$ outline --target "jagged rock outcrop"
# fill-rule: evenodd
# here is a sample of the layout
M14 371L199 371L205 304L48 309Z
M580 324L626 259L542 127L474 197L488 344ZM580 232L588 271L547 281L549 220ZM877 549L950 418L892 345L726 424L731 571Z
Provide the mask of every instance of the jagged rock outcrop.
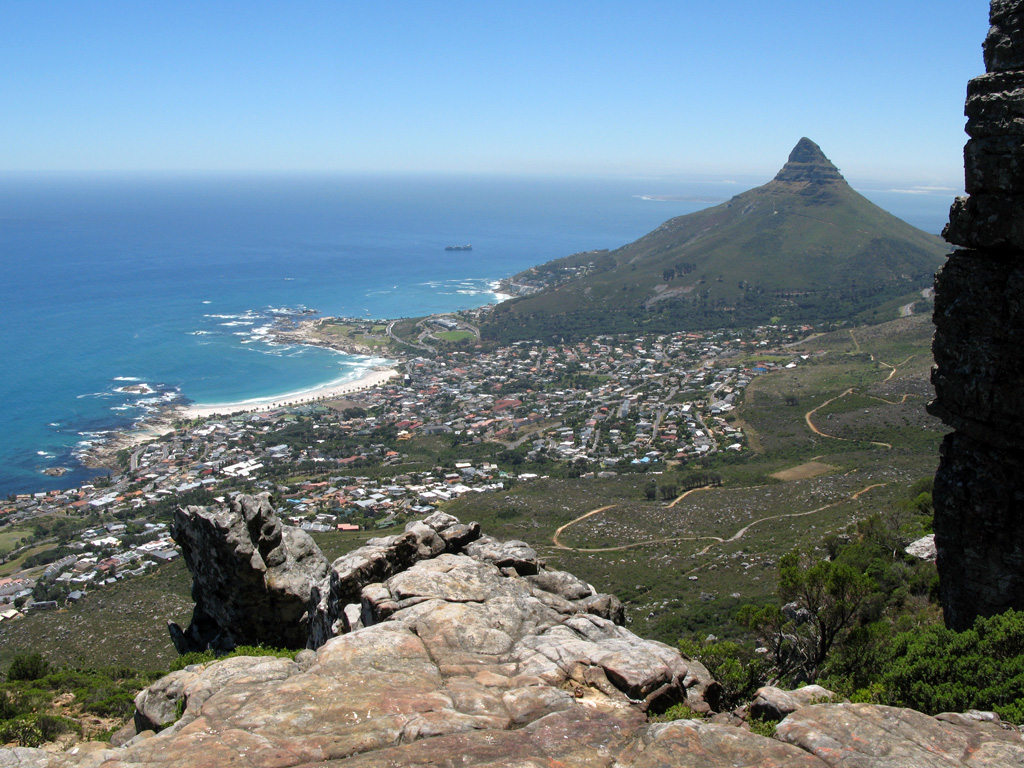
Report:
M979 615L988 616L1011 608L1024 609L1024 384L1024 359L1018 350L1024 327L1024 46L1024 1L992 0L990 15L992 26L984 45L987 73L969 82L966 106L968 142L965 151L966 198L956 200L944 237L960 247L936 275L935 325L933 382L937 396L928 409L955 430L944 441L934 489L935 529L941 598L948 627L962 631Z
M329 563L312 540L303 530L283 525L274 512L266 493L258 496L236 496L227 507L187 507L176 510L172 532L193 577L192 595L195 605L190 625L184 632L173 622L169 627L175 646L180 653L210 649L226 651L241 645L263 644L274 647L303 647L307 641L311 592L327 576Z
M366 545L337 559L329 568L316 546L302 533L280 523L266 497L239 497L227 508L187 508L178 512L174 529L195 579L196 615L215 618L217 639L250 639L258 626L266 643L264 624L273 623L283 646L319 648L338 635L382 625L410 627L440 669L478 671L490 665L505 676L509 669L541 686L527 695L556 702L570 699L565 686L593 687L606 699L645 710L684 701L698 711L708 711L716 705L717 685L699 663L686 664L675 650L638 638L623 627L623 606L614 596L600 594L573 575L548 569L524 541L500 541L480 534L480 528L439 512L409 524L403 534L368 541ZM139 695L137 722L141 728L165 726L183 685L180 673ZM287 599L276 594L268 601L269 585L287 585ZM185 638L196 634L196 619Z
M310 594L306 610L295 622L310 629L307 648L291 658L238 657L187 668L165 677L138 695L135 724L118 735L119 748L86 744L64 754L32 749L0 749L0 766L27 768L222 768L430 766L598 766L602 768L654 768L664 766L799 766L809 768L915 765L1024 767L1024 740L1017 730L1004 730L994 716L929 716L885 707L814 704L825 691L785 692L765 689L759 701L784 718L775 741L730 725L696 719L652 724L645 715L678 701L707 714L716 708L719 687L704 667L660 643L640 639L619 624L622 605L572 575L549 569L524 542L499 542L447 515L439 513L337 559ZM258 516L270 542L290 542L289 528L272 519L265 499L242 499L227 509L190 509L176 520L176 534L197 552L225 552L200 541L204 535L231 543L256 566L261 538L241 535ZM246 575L237 581L263 593L267 585ZM241 632L224 624L219 631L233 637Z

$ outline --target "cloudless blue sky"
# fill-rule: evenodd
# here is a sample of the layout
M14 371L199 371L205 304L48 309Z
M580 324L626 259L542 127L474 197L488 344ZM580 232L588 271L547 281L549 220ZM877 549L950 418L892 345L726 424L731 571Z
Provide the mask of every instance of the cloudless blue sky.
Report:
M0 171L222 171L462 172L689 177L774 174L801 135L815 139L849 179L877 179L893 185L962 185L963 104L967 80L985 71L980 47L987 29L987 0L774 0L588 0L322 2L91 0L0 0Z

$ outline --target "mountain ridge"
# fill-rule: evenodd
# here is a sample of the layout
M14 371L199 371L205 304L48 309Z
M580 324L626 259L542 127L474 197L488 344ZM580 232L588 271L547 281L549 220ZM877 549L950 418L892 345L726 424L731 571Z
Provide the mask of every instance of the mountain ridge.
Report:
M539 280L546 285L541 291L499 304L485 328L485 336L503 341L638 330L662 331L763 324L772 322L813 323L857 319L882 322L890 316L870 316L879 306L926 288L949 249L941 239L912 227L855 192L814 141L802 137L779 172L770 182L742 193L719 205L669 220L637 240L611 252L579 254L550 262L513 278L513 282Z
M784 184L822 184L834 182L845 182L845 178L841 174L838 169L825 155L817 144L806 137L802 137L791 152L787 161L783 167L769 184L777 183Z

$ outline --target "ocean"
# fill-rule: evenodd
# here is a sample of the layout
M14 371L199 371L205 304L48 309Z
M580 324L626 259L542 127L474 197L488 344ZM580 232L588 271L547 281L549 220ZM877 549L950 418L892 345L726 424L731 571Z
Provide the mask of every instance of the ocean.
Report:
M607 179L602 180L483 177L32 177L0 176L0 401L5 409L0 446L0 495L75 487L98 474L78 464L76 453L115 430L128 428L153 408L171 402L221 403L280 394L356 377L379 361L316 348L270 344L263 336L273 319L313 309L327 315L373 318L407 317L480 306L494 300L494 282L533 265L584 250L618 247L639 237L666 220L720 202L758 183ZM868 190L865 196L924 230L938 232L946 218L951 197ZM51 467L71 468L62 478L42 474ZM473 251L444 251L445 246L472 243Z

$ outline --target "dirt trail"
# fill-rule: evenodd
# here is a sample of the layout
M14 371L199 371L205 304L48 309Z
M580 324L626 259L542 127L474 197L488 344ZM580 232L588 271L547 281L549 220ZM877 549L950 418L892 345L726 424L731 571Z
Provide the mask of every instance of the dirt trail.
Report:
M703 486L695 488L686 491L669 504L667 508L673 508L677 503L685 498L689 495L696 492L709 489L713 486Z
M809 428L816 434L820 436L832 439L849 442L860 442L851 439L825 433L818 429L812 421L812 417L817 411L833 402L853 393L855 389L851 387L840 394L828 400L805 414L805 420ZM868 441L870 444L880 446L890 450L894 447L888 443L880 441ZM881 400L881 398L872 398L877 399Z
M812 416L819 410L835 401L840 399L854 392L854 388L850 387L840 394L826 401L820 405L809 411L805 415L805 422L812 432L820 436L839 440L848 441L848 439L828 434L821 431L815 426L812 420Z
M593 510L565 524L557 529L552 537L552 542L556 549L573 549L560 544L559 537L563 531L575 524L594 515L615 507L617 505L608 505Z
M581 548L571 547L561 544L558 537L570 526L599 513L615 507L617 505L609 505L592 510L558 528L552 537L552 543L556 549L585 553L595 553L614 552L658 544L691 541L708 540L712 542L697 554L703 555L717 544L733 542L741 539L751 528L767 521L808 516L834 507L852 500L856 500L863 494L872 489L884 486L886 483L876 483L865 487L845 498L809 511L768 516L751 522L728 538L713 536L660 538L611 547L593 548ZM689 494L699 490L708 490L709 486L688 491L679 497L671 506Z
M856 388L850 387L838 395L828 400L805 414L805 422L812 432L823 437L850 442L857 442L850 439L825 433L818 429L812 421L813 416L818 410L854 392ZM882 383L889 382L897 373L899 368L909 362L916 355L912 355L896 365L878 361L879 364L891 369L889 374ZM887 404L894 405L905 403L911 395L905 393L900 401L891 401L878 396L865 394L864 396ZM877 445L891 450L893 446L888 443L880 441L868 441L873 445ZM859 350L859 345L851 329L850 334ZM874 355L870 357L875 360Z

